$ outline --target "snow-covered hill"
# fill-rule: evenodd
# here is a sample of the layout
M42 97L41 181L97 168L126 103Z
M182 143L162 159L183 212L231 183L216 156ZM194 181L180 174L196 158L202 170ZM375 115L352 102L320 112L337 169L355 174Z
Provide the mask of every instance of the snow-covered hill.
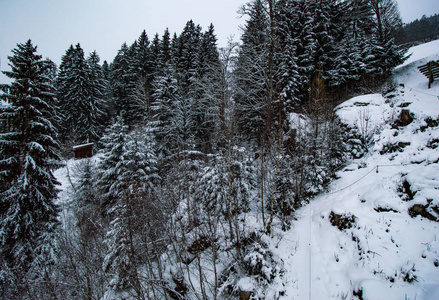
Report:
M350 99L336 108L336 112L342 121L348 125L357 128L359 133L373 138L368 153L360 159L354 160L336 175L340 177L331 184L328 191L312 200L310 204L298 210L291 229L286 232L281 231L279 226L275 226L271 237L264 235L263 239L269 246L280 272L265 292L267 299L362 299L366 300L439 299L439 202L439 82L433 83L432 88L428 89L428 80L417 70L417 66L439 58L439 42L436 41L410 48L411 58L394 71L394 90L384 95L378 94L364 95ZM62 184L59 203L66 209L75 178L76 161L70 160L67 168L58 169L55 174ZM243 290L254 288L251 278L242 278L238 284ZM403 109L408 120L400 121ZM251 223L248 215L246 222Z
M298 211L291 230L286 233L279 232L271 243L273 252L285 270L282 280L273 284L273 291L285 290L281 299L387 299L439 299L439 87L439 82L433 83L432 88L428 90L428 80L417 70L417 66L439 58L438 40L409 49L413 56L406 63L395 70L394 77L396 89L383 96L378 94L356 97L338 106L336 112L344 122L356 127L366 134L373 134L373 143L368 154L361 159L355 160L338 173L339 179L332 183L328 192L312 200L310 204ZM404 109L409 117L403 121L399 120Z

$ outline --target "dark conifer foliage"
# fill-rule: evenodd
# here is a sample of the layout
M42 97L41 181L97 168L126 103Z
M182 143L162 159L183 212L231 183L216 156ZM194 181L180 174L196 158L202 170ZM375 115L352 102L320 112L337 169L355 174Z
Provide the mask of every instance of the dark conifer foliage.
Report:
M404 61L404 54L408 48L404 46L398 46L396 43L401 34L402 22L400 17L397 3L393 0L371 0L370 4L373 15L374 24L373 33L370 39L370 44L371 46L369 52L373 58L368 63L375 74L372 78L379 83L381 83L390 76L394 67Z
M206 92L207 86L213 84L219 79L213 74L218 74L220 67L219 57L213 25L204 33L200 32L202 27L189 20L180 36L175 35L171 42L169 33L166 29L159 46L158 57L158 65L154 84L155 88L152 105L154 118L157 126L156 130L158 139L163 136L167 136L164 147L158 147L175 154L178 149L183 150L194 149L206 152L212 152L211 138L214 128L211 111L214 96Z
M54 240L56 236L59 223L57 218L59 210L55 202L58 182L51 172L59 166L57 131L49 119L55 115L55 91L51 74L52 65L36 53L36 48L29 39L25 44L18 44L16 49L12 50L13 56L9 57L11 70L3 73L14 81L9 85L1 85L2 92L1 99L7 102L0 112L2 128L0 135L0 210L0 254L1 260L0 273L1 291L6 298L13 297L9 292L17 293L15 297L29 291L24 284L29 278L43 271L46 265L53 262ZM48 280L48 268L44 280ZM27 273L34 267L33 274Z
M132 100L130 100L136 104L137 110L145 106L142 110L146 114L150 111L152 88L152 84L155 74L157 57L158 37L154 39L152 44L150 44L146 31L143 31L136 42L133 44L134 50L131 68L131 75L135 83L130 92ZM139 115L137 118L140 120L143 117Z
M104 138L107 146L104 150L104 158L99 167L101 171L101 178L98 184L104 192L106 214L110 221L105 242L109 248L103 264L104 271L113 274L110 283L110 287L117 291L132 287L141 299L143 294L139 279L137 254L140 250L139 236L145 228L145 220L141 218L137 219L138 210L144 211L148 201L154 201L154 189L159 180L156 167L157 161L153 142L148 132L132 132L128 135L120 117ZM148 220L149 224L154 220Z
M70 45L65 54L61 59L61 63L59 69L58 75L55 82L57 93L58 108L61 115L64 120L60 126L59 131L62 136L67 136L73 126L73 122L72 117L69 113L69 109L72 109L69 104L68 99L63 95L68 95L69 91L69 86L72 85L72 80L70 77L70 73L74 66L75 49L73 45Z
M159 63L159 57L161 50L161 43L158 32L154 36L154 38L151 43L150 47L151 51L151 66L152 64L151 75L151 81L153 78L153 76L157 71Z
M155 135L158 145L158 152L160 157L166 157L177 152L183 148L184 137L184 133L187 129L187 121L184 116L186 110L181 101L181 89L178 85L176 71L172 66L165 64L162 70L163 75L157 76L154 86L155 92L153 95L155 101L152 108L154 116L155 131Z
M124 43L110 66L111 72L111 81L112 98L114 109L114 116L121 115L126 123L130 126L137 124L144 124L149 114L152 101L151 97L153 93L152 84L155 77L157 58L157 50L153 48L158 46L158 40L154 39L154 44L151 44L145 30L143 31L137 40L130 46Z
M102 64L95 50L86 58L80 45L70 46L63 57L58 73L53 62L41 60L30 41L14 50L11 60L12 72L5 72L15 82L1 86L0 120L0 291L14 298L23 298L19 290L28 278L46 284L41 290L58 299L187 299L228 299L237 297L238 283L250 278L260 295L267 296L264 289L283 272L263 239L291 227L295 211L325 189L347 158L341 126L333 112L335 105L363 89L378 89L404 57L404 48L394 42L401 24L395 0L252 0L240 10L247 17L240 44L230 41L226 48L218 48L214 25L204 28L189 20L181 32L171 34L168 29L150 39L144 29L135 41L123 44L112 62ZM56 240L59 246L56 261L49 265L53 239L58 229L55 180L51 172L58 165L56 127L67 149L71 143L95 142L100 153L90 159L68 161L67 178L70 187L61 192L63 230Z
M133 122L139 118L138 112L135 108L135 104L131 100L131 91L136 81L133 74L130 73L131 68L130 68L134 55L134 47L129 48L125 42L121 47L110 66L111 73L110 74L110 81L112 97L113 117L121 114L126 122Z
M239 124L244 135L250 138L255 139L260 137L264 122L263 114L266 109L267 93L268 49L268 22L264 5L262 0L256 0L249 4L245 12L249 14L249 19L246 25L242 38L242 45L238 59L236 71L237 84L236 99L238 105L237 109Z
M423 42L439 38L439 14L435 14L428 17L425 14L421 19L417 19L414 21L404 25L402 29L402 37L397 42L401 43Z
M158 61L157 72L159 73L165 68L167 64L170 64L171 56L171 45L170 34L168 29L166 29L162 37L161 41L159 41Z
M90 121L94 125L98 139L102 134L104 126L108 124L108 120L107 120L109 113L108 101L109 85L108 81L104 72L104 67L99 65L100 58L96 51L94 51L87 57L87 63L89 67L90 75L90 83L92 90L92 95L90 111Z
M116 122L107 129L101 140L103 156L100 162L99 167L100 171L98 185L101 191L102 205L105 215L107 210L112 207L117 200L118 194L120 191L119 185L124 184L118 180L119 176L117 167L121 164L120 159L123 155L125 150L126 136L128 133L128 126L124 124L122 117L119 116Z
M218 76L221 67L216 42L216 38L213 25L211 24L206 32L202 34L198 49L199 63L196 74L193 79L194 83L194 89L199 91L196 96L192 105L192 112L194 120L194 130L195 140L197 144L197 149L203 152L208 153L212 152L212 146L213 139L212 135L215 127L212 109L213 104L218 96L220 95L212 89L208 89L210 85L215 85L219 80Z
M249 114L254 114L260 105L253 101L258 98L263 98L264 93L260 91L258 97L252 96L247 102L238 93L248 96L258 87L266 91L269 71L268 66L262 64L268 62L269 40L273 40L275 47L273 72L276 78L274 92L284 98L283 105L287 112L308 101L311 81L315 73L321 69L325 84L332 87L332 96L339 97L355 82L363 81L365 85L378 85L387 78L394 67L404 60L405 47L395 46L395 39L398 35L401 23L395 0L362 1L358 0L341 1L294 1L288 0L274 1L273 6L275 10L274 37L269 39L269 17L268 0L264 1L254 0L244 10L249 16L242 38L243 43L236 72L238 85L237 100L241 104L238 111L245 111L247 107L251 107ZM258 71L244 66L251 60L255 61L251 65L258 66ZM261 118L261 112L250 119L257 120L257 115ZM254 57L261 57L261 63L256 61ZM245 93L245 86L253 87ZM248 126L254 130L261 126ZM244 129L249 123L243 122Z
M58 100L58 105L63 118L61 129L63 140L78 144L98 141L102 133L105 124L108 111L107 108L107 94L108 84L100 65L99 64L99 57L95 50L86 60L81 45L77 43L76 47L70 46L63 57L60 67L60 71L56 81Z

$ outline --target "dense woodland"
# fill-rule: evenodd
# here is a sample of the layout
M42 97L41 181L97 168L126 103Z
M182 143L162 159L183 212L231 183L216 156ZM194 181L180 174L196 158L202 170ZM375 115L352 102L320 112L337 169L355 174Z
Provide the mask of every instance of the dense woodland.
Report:
M404 25L402 28L401 33L402 37L400 39L402 43L406 43L425 42L437 39L439 36L439 15L435 14L428 17L424 15L421 19L417 19L414 21Z
M181 33L155 35L150 39L145 30L131 45L123 44L113 61L101 63L97 52L86 55L79 44L68 47L59 66L41 57L30 40L17 46L10 59L11 71L4 72L13 83L1 86L0 140L0 297L6 299L237 299L239 277L257 275L261 290L282 271L271 259L260 233L270 234L274 225L288 231L294 216L294 211L320 192L349 157L362 155L368 148L368 131L342 127L331 111L335 105L358 93L381 90L386 85L393 68L404 60L405 48L395 44L395 36L403 25L394 0L305 1L301 0L253 0L239 10L247 19L240 44L231 41L227 47L218 49L213 24L205 30L189 20ZM70 188L65 199L58 200L58 184L53 172L71 158L71 146L93 141L98 150L96 158L77 161L69 172Z

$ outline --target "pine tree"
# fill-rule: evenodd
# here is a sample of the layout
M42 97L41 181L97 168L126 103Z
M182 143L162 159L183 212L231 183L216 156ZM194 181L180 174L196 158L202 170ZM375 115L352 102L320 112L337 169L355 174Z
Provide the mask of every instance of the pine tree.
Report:
M131 87L130 95L131 101L137 108L137 110L145 111L145 114L149 113L151 104L152 84L154 78L156 66L157 54L153 47L158 47L158 45L153 46L159 42L156 38L151 45L145 30L144 30L139 37L135 44L133 44L134 48L134 56L131 63L131 75L134 82L133 86ZM136 118L140 121L144 117L140 115Z
M63 129L63 139L67 141L72 141L76 143L95 142L99 140L105 120L106 112L106 94L107 84L104 78L99 65L99 57L96 52L92 53L87 61L83 51L79 43L76 47L71 46L63 57L57 82L58 93L60 110L64 117L62 129Z
M168 28L167 28L164 33L162 37L162 39L159 45L158 62L157 70L157 74L163 74L163 71L170 62L171 56L171 47L170 34Z
M111 80L113 103L116 115L122 115L125 123L131 127L137 124L145 122L145 118L150 110L152 89L152 83L154 79L155 71L155 63L153 60L150 47L150 43L145 31L143 31L139 38L129 48L125 42L111 64Z
M1 115L2 131L0 135L0 200L0 235L1 267L3 292L10 287L19 290L32 266L38 266L42 269L53 261L54 239L57 232L59 207L54 203L58 191L56 187L59 184L52 173L53 169L59 166L57 131L49 120L54 114L55 91L50 74L51 65L41 59L41 55L36 54L36 48L29 39L25 44L18 44L16 49L12 50L13 56L9 57L11 70L3 73L14 81L10 85L1 85L2 93L1 98L7 103L6 109L2 108ZM13 282L4 282L4 274L10 270L15 276Z
M162 46L164 47L159 55L163 60L160 72L155 82L154 105L154 115L159 127L158 134L162 136L166 131L167 151L175 153L179 151L193 149L209 152L211 148L209 137L214 128L209 115L209 100L205 95L204 84L209 78L213 79L210 64L215 62L218 66L218 55L215 43L216 39L213 32L213 26L204 36L201 32L201 27L190 20L178 38L175 34L168 50L169 42L167 30L165 34Z
M150 43L149 39L145 30L143 30L137 41L133 44L134 48L134 57L132 62L130 66L132 70L134 77L147 79L147 77L153 75L152 68L152 52L150 48Z
M124 141L120 135L118 145L119 160L113 168L110 164L102 164L100 168L111 167L107 170L103 169L103 174L107 173L118 174L110 186L111 193L114 201L107 207L109 216L111 220L110 225L105 242L109 248L103 264L104 271L113 273L113 278L109 285L116 291L132 288L140 298L143 293L139 278L137 267L139 263L135 254L139 252L138 236L142 233L142 225L144 221L137 217L136 211L142 208L147 195L153 194L153 189L159 178L157 174L156 159L151 138L146 134L135 132L124 136ZM120 134L123 129L119 124L112 129ZM111 153L105 157L106 161L111 157Z
M102 209L105 213L113 206L117 199L122 182L118 180L120 175L118 169L125 151L126 137L128 130L128 126L124 124L122 117L119 116L114 124L111 125L106 131L100 142L103 148L102 149L103 156L99 164L99 178L97 184L101 192L102 202Z
M100 58L96 51L92 51L87 59L87 63L89 67L90 73L90 81L92 92L92 96L90 106L91 110L90 114L91 118L91 122L94 126L96 131L97 137L101 137L104 127L108 122L109 109L108 104L108 97L109 85L108 81L105 77L103 69L99 64ZM95 142L98 140L92 140Z
M262 0L255 0L247 7L245 11L249 16L242 38L242 44L237 63L235 75L237 79L237 89L236 93L237 111L240 128L246 137L255 140L260 139L265 129L265 121L267 94L268 54L268 21L266 13L266 8Z
M105 60L102 64L102 65L101 69L103 74L103 77L108 83L110 79L110 67L107 61Z
M334 61L333 57L336 52L336 45L342 38L345 31L345 25L341 21L343 13L340 9L340 5L335 1L329 0L325 0L321 1L311 1L309 9L313 12L314 20L314 26L313 31L315 42L316 51L313 64L317 71L320 67L323 71L322 76L327 80L326 72L336 72L337 70L334 66Z
M373 12L370 0L349 0L344 7L342 3L342 8L347 12L344 17L344 21L348 26L348 34L352 35L353 40L366 35L371 35L373 31L374 25Z
M177 71L180 77L181 86L183 91L185 95L191 97L192 89L192 80L196 72L199 65L199 48L201 40L201 27L190 20L186 24L183 30L178 39L179 41L179 53L177 57Z
M297 47L299 46L294 43L295 36L294 35L294 14L299 12L294 10L294 7L291 0L284 0L278 2L278 11L276 16L278 43L276 51L277 53L276 62L279 70L276 74L275 79L279 86L279 94L282 99L283 105L283 111L286 113L293 111L297 107L300 102L298 95L299 91L299 77L297 61Z
M194 125L191 113L191 101L183 97L183 93L174 73L171 67L165 76L158 76L156 84L155 103L153 108L154 112L156 128L155 128L159 151L161 157L187 150L194 150L194 142L193 131Z
M316 46L315 37L313 31L313 25L314 19L312 11L310 10L308 1L299 0L301 1L293 1L292 11L298 12L292 17L291 24L292 42L296 49L296 61L298 76L297 80L298 92L297 96L301 104L303 104L308 100L308 96L310 89L310 83L311 77L316 68L314 61L316 50Z
M110 74L110 81L112 96L112 102L114 109L113 113L114 113L113 117L121 115L123 116L125 122L133 119L131 118L135 116L128 115L132 112L130 100L129 101L130 86L133 81L133 77L130 73L130 67L131 61L130 52L126 43L123 43L121 47L113 61L110 66L111 73Z
M179 58L181 50L180 47L180 40L177 35L178 34L174 33L171 40L170 53L170 60L176 70L177 68L178 58Z
M181 92L176 77L175 71L172 66L167 66L167 68L163 69L163 75L156 78L154 85L155 92L153 96L154 98L154 104L152 108L154 116L155 132L155 136L157 141L159 157L163 158L171 154L175 154L181 149L184 138L183 133L188 130L187 126L184 126L187 120L183 120L182 118L184 110L181 109Z
M374 16L375 23L374 38L370 40L374 46L372 55L375 57L374 66L377 71L379 71L379 79L383 80L390 76L393 68L404 61L404 55L407 49L403 46L396 46L395 39L401 30L402 24L397 4L394 0L371 0L371 5Z
M70 73L73 68L74 64L74 58L76 54L75 49L72 44L66 51L65 55L62 56L60 65L58 75L56 79L55 84L57 92L57 104L60 115L61 114L63 121L59 125L59 130L61 138L66 138L69 134L72 127L73 129L73 121L70 112L71 106L67 97L70 87L73 83L73 81Z
M154 75L156 74L159 63L159 58L161 50L161 42L158 34L157 32L154 36L154 38L150 46L151 58L152 66L152 70L150 74L152 80Z
M193 89L199 92L194 97L191 112L194 123L194 134L196 142L198 145L197 149L203 152L208 153L212 151L212 136L215 126L212 114L213 104L215 100L219 95L218 93L215 94L211 88L209 92L209 86L214 85L218 85L219 81L219 75L221 71L220 66L219 55L216 44L216 38L213 25L211 24L206 32L202 36L200 43L198 57L199 55L199 65L197 68L196 73L192 80L194 84Z

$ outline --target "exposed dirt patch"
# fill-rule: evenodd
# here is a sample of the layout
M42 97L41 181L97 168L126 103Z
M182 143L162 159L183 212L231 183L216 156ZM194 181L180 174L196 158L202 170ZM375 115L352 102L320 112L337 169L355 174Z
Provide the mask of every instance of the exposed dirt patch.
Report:
M391 208L385 207L377 207L373 209L377 212L387 212L398 213L400 212Z
M426 205L418 204L416 204L409 208L408 212L411 217L414 218L418 216L421 216L428 219L432 221L439 222L439 221L438 217L434 215L429 211L430 209L436 212L439 210L439 208L436 206L429 207L430 203Z
M329 219L332 225L338 228L341 230L349 229L353 227L355 223L356 218L355 215L353 215L349 213L341 214L337 214L333 212L331 212L329 216Z

